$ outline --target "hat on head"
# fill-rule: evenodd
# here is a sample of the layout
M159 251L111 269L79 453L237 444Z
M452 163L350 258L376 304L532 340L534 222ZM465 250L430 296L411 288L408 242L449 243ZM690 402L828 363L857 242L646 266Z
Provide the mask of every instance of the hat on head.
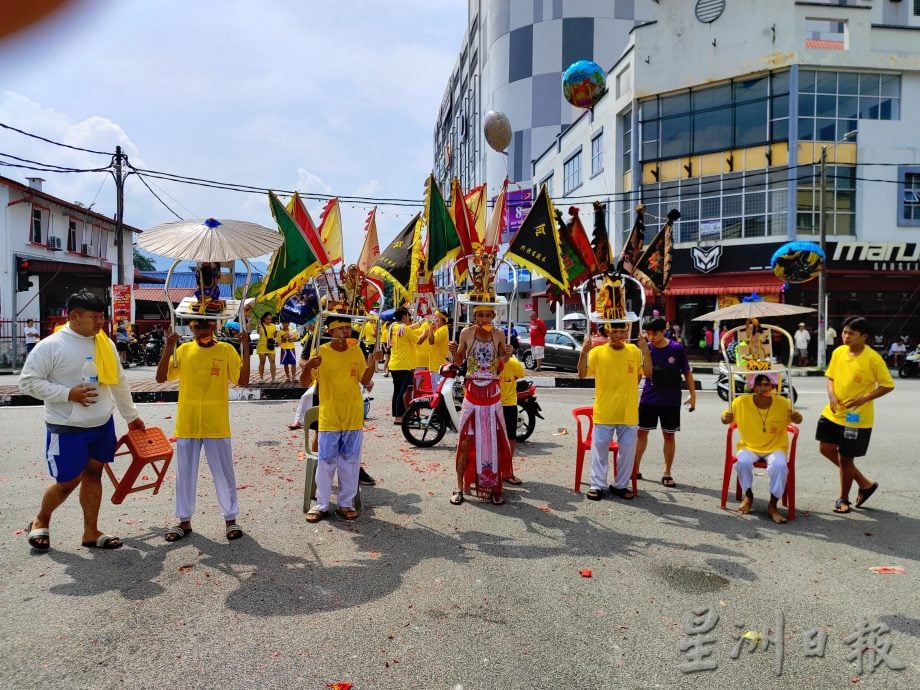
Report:
M801 322L797 325L800 327L803 327L807 325L803 322Z
M768 378L771 383L775 388L778 384L778 376L774 373L765 373L760 372L756 373L753 373L747 376L746 382L749 389L754 390L756 379L762 376Z
M352 324L350 320L346 319L342 319L333 317L330 322L326 326L326 331L330 332L335 329L341 327L346 327L351 328Z
M474 314L482 312L489 312L496 313L495 306L490 304L481 304L473 306L473 312Z

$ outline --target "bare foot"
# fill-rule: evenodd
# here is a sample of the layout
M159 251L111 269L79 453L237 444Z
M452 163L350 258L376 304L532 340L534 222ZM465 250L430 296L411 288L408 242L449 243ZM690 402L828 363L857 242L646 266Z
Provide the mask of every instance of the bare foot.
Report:
M753 500L751 497L745 496L742 501L738 508L738 512L742 514L750 514L752 508Z
M773 522L777 524L785 524L787 520L778 510L776 507L771 505L772 506L768 506L768 513Z

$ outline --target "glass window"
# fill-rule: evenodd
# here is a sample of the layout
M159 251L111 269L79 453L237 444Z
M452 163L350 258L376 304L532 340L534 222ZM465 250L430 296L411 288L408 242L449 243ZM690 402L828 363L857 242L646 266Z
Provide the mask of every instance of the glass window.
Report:
M879 119L879 108L880 100L876 97L871 97L861 96L859 100L859 117L862 119Z
M601 133L592 139L591 144L591 175L596 175L603 171L603 134Z
M840 94L854 95L859 93L859 75L855 73L850 73L842 72L838 74L838 90Z
M640 105L640 119L643 121L656 119L659 117L658 104L657 98L653 98L643 101Z
M815 138L820 141L828 141L832 142L837 140L836 131L836 120L819 118L815 120Z
M920 226L920 166L901 166L898 171L899 182L898 187L898 226Z
M768 80L765 76L752 79L734 82L733 87L734 95L734 99L736 103L764 98L768 95L767 91L768 85Z
M807 141L814 140L815 136L814 129L814 118L799 118L798 123L798 136L800 140Z
M880 78L880 95L883 97L891 97L900 98L900 77L896 75L882 75Z
M547 192L550 197L552 197L554 193L553 186L553 180L554 176L551 172L549 175L544 178L541 182L541 188L544 184L547 188ZM539 192L539 188L534 196L535 199Z
M812 94L800 94L798 98L798 108L800 117L813 117L815 113L815 96Z
M732 113L730 107L711 111L695 113L693 117L693 152L699 152L716 150L725 148L727 143L731 141L732 131Z
M744 218L744 237L762 237L766 235L766 223L765 216L759 215L757 216L749 216Z
M789 94L789 72L787 71L772 74L771 93L775 95L782 94Z
M722 239L728 239L741 238L742 234L742 218L724 218L722 224Z
M42 244L42 213L41 209L32 207L32 215L30 235L30 242L38 244Z
M860 95L876 96L879 95L879 74L859 74L859 91Z
M837 91L837 72L816 72L816 91L820 94L835 94Z
M812 70L799 70L799 89L800 93L815 93L816 72Z
M767 100L762 100L736 106L734 120L734 143L736 147L748 146L767 141Z
M788 118L774 120L772 124L770 140L775 142L788 140L789 136L789 122Z
M841 95L838 100L838 117L845 119L856 119L858 114L858 98L855 96L845 96Z
M690 152L690 140L691 120L690 116L682 116L662 119L661 124L661 157L666 158L684 155Z
M719 86L697 90L692 93L693 109L696 112L706 109L726 107L732 105L732 91L730 83Z
M816 99L816 106L815 113L817 117L832 118L836 116L836 110L837 100L836 95L818 95Z
M563 193L568 194L582 184L581 150L564 162L563 171L564 178L563 183Z
M661 116L664 117L671 115L683 114L690 111L690 97L688 92L660 98Z

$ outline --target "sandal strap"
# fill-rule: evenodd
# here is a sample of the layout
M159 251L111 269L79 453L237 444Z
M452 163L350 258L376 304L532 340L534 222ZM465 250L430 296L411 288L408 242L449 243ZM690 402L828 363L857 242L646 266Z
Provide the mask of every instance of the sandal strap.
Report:
M234 524L227 525L226 532L226 534L229 534L234 531L238 531L243 534L243 530L238 524L234 523Z

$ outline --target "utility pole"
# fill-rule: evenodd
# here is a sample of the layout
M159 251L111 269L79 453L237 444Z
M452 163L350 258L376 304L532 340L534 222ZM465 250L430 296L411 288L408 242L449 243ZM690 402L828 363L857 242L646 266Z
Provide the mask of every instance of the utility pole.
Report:
M124 225L123 221L124 203L124 178L122 174L122 162L123 156L121 146L116 146L116 150L114 164L115 168L116 200L115 242L117 250L117 284L125 284L124 243Z
M823 145L821 149L819 187L819 211L818 215L819 237L819 246L825 254L825 258L822 262L818 278L817 331L817 347L816 356L818 368L822 370L826 367L826 274L826 251L825 196L827 192L826 166L827 158L827 146Z

